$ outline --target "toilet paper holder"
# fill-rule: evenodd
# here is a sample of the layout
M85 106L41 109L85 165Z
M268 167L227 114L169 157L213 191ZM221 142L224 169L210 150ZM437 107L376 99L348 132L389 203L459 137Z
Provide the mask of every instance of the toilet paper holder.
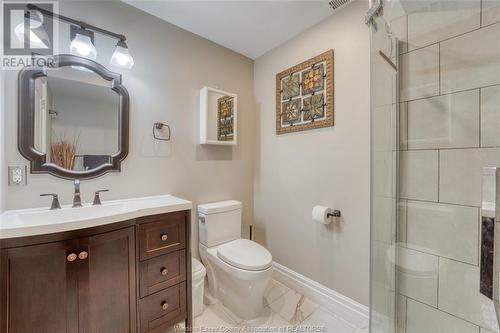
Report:
M328 218L333 217L341 217L341 211L339 210L335 210L332 212L327 214L327 216Z

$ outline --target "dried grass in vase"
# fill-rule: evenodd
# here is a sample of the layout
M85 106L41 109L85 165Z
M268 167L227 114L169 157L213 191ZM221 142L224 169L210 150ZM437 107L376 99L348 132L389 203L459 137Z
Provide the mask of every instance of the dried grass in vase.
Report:
M67 142L64 138L60 137L57 140L57 141L51 144L51 159L52 163L60 166L65 169L70 170L74 169L76 150L77 148L79 135L73 141L73 143Z

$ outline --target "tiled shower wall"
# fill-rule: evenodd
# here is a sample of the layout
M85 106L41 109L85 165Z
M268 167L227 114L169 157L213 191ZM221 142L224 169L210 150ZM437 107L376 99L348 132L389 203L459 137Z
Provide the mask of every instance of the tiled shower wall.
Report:
M402 42L400 61L400 111L400 223L399 236L400 247L398 320L401 332L497 332L498 328L490 301L479 293L479 248L480 244L479 221L481 201L481 172L483 166L500 166L500 1L476 0L426 1L426 6L406 8L407 14L392 22Z

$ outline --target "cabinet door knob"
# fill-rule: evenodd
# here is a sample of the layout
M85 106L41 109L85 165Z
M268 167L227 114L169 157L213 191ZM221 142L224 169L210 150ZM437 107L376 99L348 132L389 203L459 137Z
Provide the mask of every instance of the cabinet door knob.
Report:
M169 304L165 301L164 300L161 304L161 306L163 310L167 310L169 306Z
M168 275L169 272L164 266L161 270L161 275L165 276Z
M67 260L68 262L72 262L76 260L77 259L77 255L75 253L71 253L67 255Z
M161 237L162 242L163 241L167 241L168 237L168 235L166 234L162 234Z
M88 252L84 251L83 251L79 253L78 258L82 260L84 260L88 258Z

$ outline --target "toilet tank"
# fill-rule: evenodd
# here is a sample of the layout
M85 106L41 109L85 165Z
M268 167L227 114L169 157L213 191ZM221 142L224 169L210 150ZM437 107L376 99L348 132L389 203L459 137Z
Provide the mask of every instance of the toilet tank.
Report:
M208 247L212 247L224 243L241 238L241 214L242 206L241 202L233 200L203 204L198 205L199 242Z

